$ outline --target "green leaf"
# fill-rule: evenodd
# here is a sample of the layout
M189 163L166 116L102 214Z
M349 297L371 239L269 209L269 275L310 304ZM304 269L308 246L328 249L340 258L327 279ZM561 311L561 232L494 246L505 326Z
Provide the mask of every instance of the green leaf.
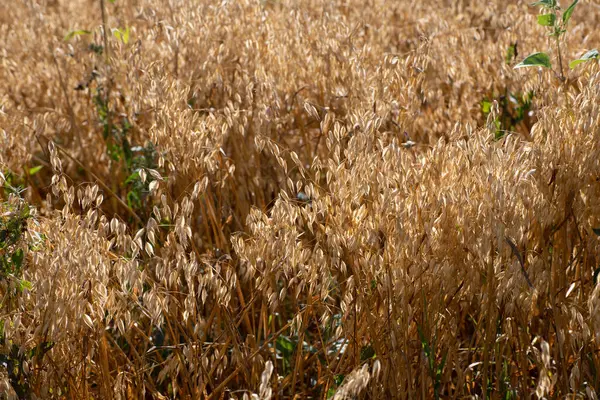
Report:
M343 381L345 376L343 375L336 375L334 378L334 386L329 388L327 392L327 399L328 399L332 398L335 394L336 393L336 389L341 385Z
M532 5L530 6L537 6L539 5L545 8L551 9L555 7L556 7L556 0L540 0L530 4Z
M33 286L32 287L32 283L26 280L22 279L19 284L20 288L19 288L21 292L25 289L31 290Z
M360 356L361 362L367 360L371 358L375 358L376 354L376 353L373 347L369 344L370 345L364 346L361 349Z
M537 23L542 26L554 26L554 25L556 18L555 14L544 14L542 15L538 15L537 19Z
M64 37L64 41L67 41L71 39L76 36L91 34L91 31L85 30L75 30L70 32Z
M121 37L122 35L120 30L118 29L113 29L113 35L120 41L122 41Z
M599 53L597 49L592 49L584 54L579 58L570 62L568 66L572 69L576 66L584 62L586 62L592 59L598 59L599 57Z
M419 338L421 342L423 350L424 350L425 356L429 358L431 354L431 348L429 344L427 339L426 339L422 329L420 325L417 326L418 334Z
M565 10L562 16L563 24L566 25L571 17L572 14L579 0L574 0L572 4Z
M24 257L24 254L22 249L17 249L11 256L11 260L13 265L15 266L17 270L20 270L22 266Z
M507 48L505 59L506 63L506 64L510 64L516 56L517 52L517 44L516 42L512 44Z
M340 386L343 382L344 381L345 375L341 374L334 376L334 382L336 386Z
M125 184L129 184L130 183L135 182L141 179L139 174L139 170L135 170L131 175L129 175L125 181Z
M294 342L288 337L286 336L280 335L276 341L276 349L281 352L282 355L284 359L288 359L293 353L295 346Z
M438 367L436 377L439 382L439 378L441 378L442 373L447 360L448 351L443 355L442 360Z
M141 205L141 200L140 196L137 191L133 190L132 190L127 193L126 197L128 206L135 209L140 207Z
M551 64L549 56L543 52L539 52L537 53L533 53L528 56L521 62L514 67L514 69L526 67L540 67L551 68Z
M97 45L93 43L92 42L89 46L89 49L95 53L99 55L101 55L103 52L103 46L101 45Z
M30 208L28 204L26 204L22 207L21 212L21 218L24 219L29 218L31 214L30 213Z
M491 102L487 100L483 100L481 103L482 111L484 114L488 114L491 110L492 104Z
M126 44L128 43L130 34L130 28L128 27L127 26L125 30L121 29L113 29L113 35L119 40Z
M124 33L123 34L123 42L128 45L130 33L130 28L128 27L126 27L126 29Z
M36 166L29 169L29 175L34 175L40 171L43 167L42 165L38 165L40 166Z

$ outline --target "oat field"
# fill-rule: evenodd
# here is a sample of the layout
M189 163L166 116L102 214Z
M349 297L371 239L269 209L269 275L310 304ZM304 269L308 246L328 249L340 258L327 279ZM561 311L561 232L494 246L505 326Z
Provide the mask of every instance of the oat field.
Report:
M0 3L0 399L596 399L600 388L600 73L597 49L600 45L600 3L596 0L565 1L467 0L7 0ZM529 54L538 52L539 67L515 68ZM568 64L585 53L586 62Z

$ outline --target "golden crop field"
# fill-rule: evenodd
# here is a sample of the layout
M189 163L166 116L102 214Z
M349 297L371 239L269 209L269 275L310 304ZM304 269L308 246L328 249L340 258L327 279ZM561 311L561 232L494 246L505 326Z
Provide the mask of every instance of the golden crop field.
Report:
M528 0L4 0L0 6L0 399L596 399L600 386L600 80L600 5L597 0Z

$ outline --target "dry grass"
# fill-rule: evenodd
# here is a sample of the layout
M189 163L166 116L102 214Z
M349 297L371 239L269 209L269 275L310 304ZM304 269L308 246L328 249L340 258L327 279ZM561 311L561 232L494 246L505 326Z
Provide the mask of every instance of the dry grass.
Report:
M536 10L523 1L251 0L232 1L144 0L22 0L0 3L0 162L4 189L0 197L1 314L0 393L5 398L126 399L205 398L209 399L358 398L596 398L600 385L600 286L596 286L600 242L594 231L600 223L600 69L596 61L571 70L564 85L549 72L515 70L505 61L506 49L516 41L519 56L549 48L543 28L535 26ZM564 47L567 59L599 44L600 6L581 0L573 17ZM531 108L516 120L517 106L507 100L512 92L516 100L531 92ZM110 32L131 29L126 43ZM64 40L67 33L80 28L91 32ZM482 113L482 100L493 103L489 116Z

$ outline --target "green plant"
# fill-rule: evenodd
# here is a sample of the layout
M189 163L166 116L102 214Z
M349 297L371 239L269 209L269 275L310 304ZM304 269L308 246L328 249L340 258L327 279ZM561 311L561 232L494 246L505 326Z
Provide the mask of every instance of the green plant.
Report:
M327 399L328 399L332 398L335 394L338 387L343 383L345 376L342 374L338 375L335 375L333 381L333 386L329 388L326 395Z
M119 28L114 28L112 32L115 37L120 41L125 44L128 44L130 35L130 29L131 28L127 27L125 29Z
M9 351L0 352L0 365L4 365L7 371L10 384L20 399L26 398L30 398L31 394L30 369L33 364L37 360L41 360L45 354L51 350L54 345L52 342L44 342L27 351L23 351L17 344L11 343L6 343L6 339L4 335L3 321L0 321L0 346L7 347L8 344Z
M151 171L151 177L155 179L160 176L155 173L158 167L156 163L157 155L156 149L152 143L148 142L145 147L139 146L130 147L130 152L124 153L125 157L125 168L128 175L124 182L127 189L126 197L127 203L133 210L145 210L148 205L148 195L150 192L150 186L154 180L144 179L147 175L146 171Z
M18 191L11 187L6 181L3 186L9 187L12 192L8 195L8 199L0 204L0 299L1 308L4 314L18 309L19 298L25 289L32 290L32 283L23 278L23 274L25 266L25 252L28 246L24 238L24 233L27 228L27 222L32 217L31 208L19 195ZM24 398L30 394L29 379L28 381L29 367L34 357L40 356L51 348L50 344L42 344L28 351L24 351L20 346L6 339L5 334L5 325L7 321L3 319L0 322L0 364L6 367L9 381L19 398Z
M145 179L144 169L153 170L157 168L157 153L153 144L149 141L144 147L131 144L132 137L131 133L132 125L125 116L119 121L113 121L108 103L101 86L94 97L98 118L102 131L102 135L106 145L106 151L112 161L121 166L124 179L120 185L126 189L126 198L128 206L135 210L143 208L149 189L150 182Z
M549 36L553 38L557 54L559 66L558 72L553 69L550 57L546 52L536 52L529 55L522 61L513 68L534 67L544 67L552 70L561 81L565 81L561 48L561 38L566 34L568 23L577 5L579 0L574 0L572 4L563 11L556 0L541 0L531 4L534 6L541 6L543 13L537 17L537 23L542 26L547 27ZM570 62L569 66L571 69L581 63L598 58L598 50L594 49L585 53L577 59Z
M22 246L22 237L23 233L26 228L27 221L31 216L29 205L12 194L7 202L2 203L0 221L0 280L12 279L18 282L17 288L21 290L25 287L30 287L30 283L22 280L22 272L24 264L24 250Z
M493 121L496 129L494 138L497 140L503 137L507 132L514 131L518 125L527 119L532 107L532 102L535 96L535 92L531 91L524 93L516 93L510 92L506 87L504 94L493 98L484 98L481 103L481 108L484 118L488 117L492 109L493 101L497 101L499 105L499 113ZM529 130L530 126L526 126L526 129Z
M438 363L438 354L440 351L437 347L437 324L430 328L429 324L427 310L428 306L428 302L423 294L423 325L417 325L417 330L423 353L423 355L427 364L427 370L431 379L432 379L434 396L436 400L440 399L442 384L442 376L446 362L448 353L444 352L440 361ZM427 334L428 329L433 329L433 332L431 336Z
M124 177L120 185L125 191L125 197L128 206L135 211L146 210L147 206L147 199L153 179L162 179L160 173L156 172L158 168L157 161L158 155L153 143L149 141L143 147L132 142L132 125L127 117L123 117L119 120L115 120L114 115L110 108L105 88L100 84L96 89L96 93L93 99L96 109L99 124L102 131L102 136L106 145L106 151L111 161L120 166L121 172L114 168L115 175ZM151 180L146 180L146 170L151 171Z
M297 340L295 341L288 336L281 335L276 339L275 344L277 358L282 360L283 373L286 375L290 372L290 367L292 359L293 354L297 345Z

